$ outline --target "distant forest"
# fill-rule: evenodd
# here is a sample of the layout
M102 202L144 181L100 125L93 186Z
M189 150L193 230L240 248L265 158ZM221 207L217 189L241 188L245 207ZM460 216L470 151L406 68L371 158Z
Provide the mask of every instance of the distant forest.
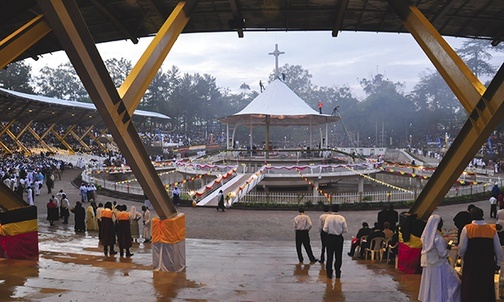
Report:
M379 74L359 80L365 94L364 99L358 99L347 85L326 87L314 85L311 81L312 74L301 66L284 64L279 70L285 76L284 83L309 105L316 110L318 101L323 101L324 114L334 112L342 117L342 121L330 126L329 146L368 147L396 147L437 148L437 141L444 142L445 137L454 138L467 118L467 113L437 71L427 69L419 75L418 82L410 92L405 92L404 84ZM169 130L179 133L201 133L219 135L226 129L216 118L237 113L261 93L250 89L250 83L242 83L240 93L232 93L229 89L216 86L216 78L209 74L182 74L175 65L168 70L159 70L140 104L139 109L154 111L170 116L174 121ZM67 62L56 67L44 66L36 77L32 75L31 66L24 61L10 63L6 69L0 71L0 88L76 101L92 102L71 64ZM504 46L491 47L487 41L477 40L468 40L456 51L477 76L487 75L492 77L500 66L489 65L493 53L504 51ZM272 144L282 147L290 147L309 142L306 128L291 129L280 127L270 132ZM132 69L132 62L122 58L105 60L113 82L119 87ZM492 146L497 152L504 153L504 123L500 123L491 136ZM248 144L249 129L238 129L236 140ZM253 131L260 137L262 129L258 129ZM273 72L269 77L269 82L274 80Z

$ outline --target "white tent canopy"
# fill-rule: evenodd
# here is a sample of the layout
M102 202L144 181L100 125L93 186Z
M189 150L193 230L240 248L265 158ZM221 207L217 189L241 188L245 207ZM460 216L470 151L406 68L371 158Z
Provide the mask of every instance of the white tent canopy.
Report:
M227 124L227 147L230 148L229 131L229 125L234 123L233 139L230 145L234 145L234 134L238 125L242 125L250 127L250 144L252 148L252 127L262 125L266 127L266 150L268 150L269 144L269 126L289 126L293 125L302 126L310 126L310 142L311 140L311 126L325 124L326 126L326 132L325 147L327 147L328 124L339 121L341 117L325 114L321 114L313 109L303 100L298 96L280 80L277 79L268 86L266 90L257 97L241 111L230 116L219 118L219 121Z
M326 114L321 114L313 109L303 100L299 97L279 79L277 79L269 85L265 91L255 98L252 102L239 112L230 116L219 118L220 122L232 124L254 126L266 124L266 116L269 116L269 125L316 125L336 122L340 120L340 117Z

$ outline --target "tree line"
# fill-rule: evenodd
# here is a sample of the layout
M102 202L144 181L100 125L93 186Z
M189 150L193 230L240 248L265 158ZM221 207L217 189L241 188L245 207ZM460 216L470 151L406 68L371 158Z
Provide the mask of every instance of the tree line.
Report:
M314 85L311 81L312 76L308 70L299 65L286 64L280 68L285 84L309 105L316 110L319 99L324 103L324 114L334 112L342 117L342 121L330 127L330 144L334 146L387 147L423 147L446 136L455 137L467 118L467 114L437 71L427 69L419 75L418 82L410 92L405 91L404 83L395 81L380 73L361 79L360 84L365 94L364 99L358 99L347 85L320 86ZM169 116L174 120L175 130L181 132L197 131L219 135L224 131L224 126L217 122L217 118L233 114L241 110L261 93L250 89L249 83L242 83L239 92L232 92L227 88L217 87L216 78L209 74L182 73L176 65L167 70L159 70L139 105L139 109L158 112ZM71 64L67 62L54 67L44 66L35 77L30 65L24 61L10 63L7 68L0 71L0 86L7 89L76 101L92 102ZM504 51L504 46L490 47L488 41L478 40L467 40L456 51L477 76L494 75L497 67L490 64L492 53ZM123 58L106 59L105 64L116 87L121 85L132 68L132 62ZM271 140L274 144L292 146L307 140L307 132L302 129L294 131L283 128L271 132ZM248 129L239 129L236 139L248 144ZM502 123L493 134L501 141ZM269 77L269 82L274 80L273 71ZM265 130L258 129L258 134Z

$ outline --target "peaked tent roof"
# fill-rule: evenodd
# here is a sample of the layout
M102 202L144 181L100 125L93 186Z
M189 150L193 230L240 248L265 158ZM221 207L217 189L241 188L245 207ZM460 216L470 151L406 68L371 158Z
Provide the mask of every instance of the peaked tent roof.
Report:
M219 118L219 121L224 123L250 125L254 126L266 124L266 117L269 116L269 125L281 125L285 126L292 125L313 125L331 123L339 121L341 117L325 114L321 114L313 109L303 100L298 96L286 85L281 80L277 79L269 85L265 91L258 96L241 111L230 116Z

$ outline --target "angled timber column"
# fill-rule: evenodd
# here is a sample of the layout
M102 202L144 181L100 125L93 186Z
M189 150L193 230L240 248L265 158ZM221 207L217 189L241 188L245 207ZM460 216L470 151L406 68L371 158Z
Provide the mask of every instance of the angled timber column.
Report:
M419 217L426 219L434 211L453 184L461 174L485 141L497 125L501 122L504 115L504 64L503 64L482 97L479 100L474 109L470 114L468 119L454 141L436 170L411 209L410 213L417 213Z
M89 132L88 134L92 140L94 140L98 145L104 152L107 152L107 148L99 141L99 139L101 136L100 134L97 138L92 132Z
M90 150L90 147L73 131L73 129L70 129L69 132L69 134L77 140L82 147L84 147L85 150Z
M51 129L51 133L57 138L59 142L65 146L71 155L72 154L74 153L74 151L68 143L52 128Z
M6 132L9 137L11 137L18 146L23 150L24 154L31 154L31 151L26 147L24 145L21 141L17 139L17 136L13 134L10 130L7 130Z
M52 0L37 0L57 37L67 54L75 69L118 146L161 219L176 216L177 212L151 162L140 138L131 120L130 109L137 107L125 103L121 98L112 81L96 47L78 7L74 1ZM151 65L146 69L153 72ZM131 89L140 89L138 88L128 88L127 93ZM182 9L178 14L184 14Z
M394 8L400 18L445 80L470 116L464 126L438 167L410 210L410 213L416 213L421 219L426 219L430 216L479 149L493 129L502 118L503 114L502 110L504 99L502 94L504 72L502 66L487 90L461 59L417 8L413 6L408 6L406 2L401 0L389 0L390 5Z
M416 7L407 5L407 1L401 0L389 0L389 2L396 12L406 28L407 28L449 86L461 103L467 112L472 112L479 99L486 89L470 69L448 44L434 27Z
M0 141L0 146L3 150L4 148L5 153L13 154L13 153L4 143Z
M53 152L53 151L49 145L47 145L43 139L37 134L35 130L34 131L31 127L27 127L28 131L33 135L35 139L41 143L48 151Z
M179 2L173 11L158 32L139 60L118 90L120 96L123 100L125 108L130 116L132 116L149 86L175 42L189 20L190 14L198 0L190 0L186 2Z
M31 20L7 37L0 41L0 69L3 69L7 65L13 61L28 49L36 43L51 31L51 29L45 20L43 15L39 15Z

